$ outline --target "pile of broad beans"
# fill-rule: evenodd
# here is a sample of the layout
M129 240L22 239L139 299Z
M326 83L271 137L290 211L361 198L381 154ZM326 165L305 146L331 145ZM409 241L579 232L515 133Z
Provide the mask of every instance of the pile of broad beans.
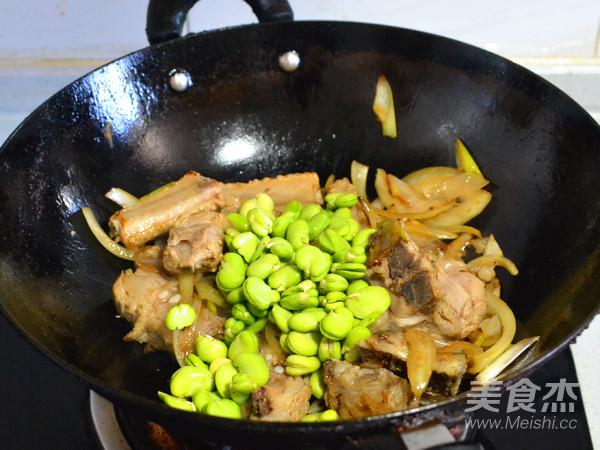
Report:
M359 359L358 342L370 336L369 326L390 306L390 295L384 288L370 285L364 280L367 243L374 229L362 229L350 210L357 202L357 195L350 193L327 194L325 207L315 204L303 205L293 200L276 216L272 199L265 193L243 203L239 212L227 215L233 226L225 231L225 241L229 251L225 253L215 280L218 288L232 306L230 318L226 321L223 342L203 335L196 342L196 354L190 354L186 359L187 366L179 369L171 378L171 395L159 393L160 398L172 407L214 415L237 418L241 417L241 405L248 401L253 391L267 382L269 377L268 365L259 353L257 335L270 321L281 330L280 345L286 354L285 371L290 376L310 376L310 384L314 397L322 399L324 388L319 368L326 359L344 359L352 363ZM335 410L308 416L306 420L336 420Z

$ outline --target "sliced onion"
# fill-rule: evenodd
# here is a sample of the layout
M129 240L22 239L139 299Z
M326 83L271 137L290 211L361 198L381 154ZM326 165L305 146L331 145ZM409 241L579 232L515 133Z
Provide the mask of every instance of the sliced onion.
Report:
M485 249L484 250L483 255L488 256L503 256L503 252L500 247L493 234L491 234L488 238Z
M83 207L82 211L89 227L92 232L101 245L114 255L127 260L134 260L134 249L128 249L116 243L102 228L98 222L92 210L88 207Z
M483 267L493 267L500 266L506 269L513 276L518 274L518 269L514 263L509 259L503 256L480 256L470 261L467 265L468 269L474 272Z
M512 345L503 353L476 376L476 379L482 383L486 383L493 380L509 365L513 362L526 350L538 341L539 336L524 339Z
M408 345L409 350L406 362L407 366L407 373L413 394L419 399L427 387L432 373L437 351L434 341L430 334L423 331L412 329L405 330L404 338Z
M351 166L351 179L352 183L358 191L359 196L366 200L367 200L367 194L366 185L369 168L369 166L360 163L356 161L352 161Z
M438 198L449 199L455 199L482 188L490 183L481 174L463 173L459 173L451 176L441 175L432 176L424 179L412 185L415 191L420 193L427 198L433 199Z
M198 280L195 284L196 291L201 299L205 299L223 309L228 309L228 304L218 289L206 283Z
M478 373L486 368L496 359L510 346L516 332L516 321L513 313L509 306L497 296L486 290L486 297L489 314L497 314L502 325L502 334L499 340L493 346L489 348L483 353L475 358L474 365L468 371L471 373Z
M382 124L382 129L383 135L393 138L397 138L397 130L395 113L392 90L388 81L384 75L380 75L377 82L375 96L373 104L373 109L378 119Z
M403 219L408 218L418 220L423 220L433 218L442 213L451 209L456 204L452 202L440 201L439 202L432 204L430 208L423 211L406 212L398 211L396 205L392 205L390 209L385 210L381 209L376 209L377 214L387 218Z
M482 212L489 203L493 195L486 190L476 190L462 197L462 202L457 203L450 209L432 218L425 221L426 224L434 227L441 227L461 225L469 221Z
M421 237L425 237L427 239L438 240L453 239L457 238L457 234L436 228L430 227L416 220L406 220L404 223L404 227L407 233L412 237L417 235Z
M481 238L482 235L480 230L471 226L465 225L458 225L454 226L449 226L439 227L439 230L440 229L455 233L459 233L470 234L479 238Z
M138 201L138 198L127 192L121 188L113 187L105 194L105 197L111 200L119 205L124 208L132 206Z
M472 173L483 174L479 168L475 162L473 158L463 143L457 138L455 142L455 154L457 165L458 170L468 173Z
M191 304L193 293L195 277L195 273L179 273L177 276L179 283L179 289L181 296L180 304L181 303Z
M443 166L430 166L412 172L402 178L407 184L413 185L422 180L432 176L452 176L461 173L456 169L451 167Z
M458 350L463 351L472 362L478 354L479 355L483 353L482 348L470 342L464 341L455 341L443 347L437 349L437 352L441 354L446 353L452 353Z

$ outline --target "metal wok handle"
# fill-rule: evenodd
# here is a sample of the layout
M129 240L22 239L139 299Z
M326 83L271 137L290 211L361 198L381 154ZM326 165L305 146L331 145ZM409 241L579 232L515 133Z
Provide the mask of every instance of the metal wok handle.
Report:
M150 44L155 44L167 41L181 37L183 25L189 11L198 0L150 0L147 15L146 33ZM260 23L270 22L287 21L293 20L293 13L287 0L244 0L252 9Z

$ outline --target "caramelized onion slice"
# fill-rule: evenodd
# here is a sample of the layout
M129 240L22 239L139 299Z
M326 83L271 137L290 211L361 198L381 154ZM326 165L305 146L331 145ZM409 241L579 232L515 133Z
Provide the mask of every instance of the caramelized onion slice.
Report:
M516 331L516 321L513 313L509 306L498 297L490 292L486 290L486 297L489 314L497 314L502 325L502 334L499 340L491 347L475 358L474 365L468 371L473 374L478 373L485 369L505 351L510 346Z
M476 271L483 267L493 267L500 266L506 269L510 274L514 276L518 274L518 269L514 263L509 259L503 256L487 256L483 255L472 260L467 264L467 268L472 271Z
M118 244L110 238L110 237L102 228L98 222L92 210L88 207L83 207L82 211L89 227L92 232L101 245L114 255L127 260L134 260L134 249L128 249Z
M524 339L512 345L503 353L482 371L475 378L482 383L486 383L493 380L509 365L513 362L525 351L538 341L539 336Z
M359 196L366 200L367 200L367 196L366 185L369 168L369 166L360 163L356 161L352 161L351 166L351 179L352 183L358 191Z
M411 329L405 331L404 337L407 342L409 350L407 360L407 372L412 391L416 398L420 398L427 386L432 373L437 351L433 338L427 333L419 330Z
M105 195L105 197L111 200L123 208L126 208L134 205L139 199L126 191L122 189L117 187L112 187Z
M397 130L395 113L392 89L388 81L384 75L380 75L377 82L375 96L373 104L373 109L378 119L382 124L382 131L383 135L393 138L397 138Z
M462 202L456 203L451 209L423 222L434 227L440 227L461 225L469 221L482 212L491 200L492 194L484 190L477 190L465 195L461 198Z

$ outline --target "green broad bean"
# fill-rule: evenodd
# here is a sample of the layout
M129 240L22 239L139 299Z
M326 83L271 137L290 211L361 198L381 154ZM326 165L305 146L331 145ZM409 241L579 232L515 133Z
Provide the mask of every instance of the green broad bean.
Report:
M269 381L269 368L264 358L260 354L254 353L243 352L236 355L233 359L233 363L240 373L248 376L256 385L257 388L263 386Z
M365 248L361 247L352 247L343 251L337 252L333 255L333 259L334 263L365 263L367 259Z
M324 336L323 335L320 342L318 352L318 358L323 362L329 359L335 359L339 360L342 358L341 345L340 341L336 340L332 340Z
M335 217L344 218L348 219L353 217L352 212L350 209L351 208L343 207L335 210L333 214Z
M354 317L351 311L346 307L338 307L329 312L326 317L323 318L320 323L320 330L324 337L334 340L343 340L352 328Z
M253 209L257 208L257 200L255 197L244 202L241 206L238 212L241 215L245 218L247 218L247 215L250 210Z
M286 289L296 285L302 281L302 273L299 268L294 265L290 264L281 267L281 268L270 275L267 280L269 287L279 292L285 291Z
M319 418L320 414L321 413L312 413L304 416L300 419L300 422L306 423L310 423L317 422Z
M236 252L243 258L245 262L249 262L251 258L255 252L258 246L260 239L255 233L250 231L246 232L242 232L233 237L232 241L232 245Z
M321 249L333 255L342 252L346 251L350 249L350 245L347 240L343 239L334 229L329 228L324 231L317 237L317 241Z
M269 313L269 320L273 323L284 333L289 333L290 329L288 324L290 319L293 315L293 313L280 306L279 304L274 304Z
M239 303L232 306L231 312L232 316L238 320L242 321L246 325L250 325L255 322L255 318L250 312L246 304L244 303Z
M273 229L273 225L275 218L272 213L266 210L259 208L255 208L248 211L247 215L247 219L251 229L257 236L262 237L267 236L271 233Z
M319 416L319 420L320 422L324 422L335 421L339 419L339 415L338 415L337 411L336 411L332 409L330 409L323 411Z
M240 372L240 373L234 375L232 379L231 391L240 393L245 394L250 394L258 387L256 382L248 375Z
M232 400L227 398L222 398L224 399L215 400L208 403L204 408L204 412L206 415L226 418L235 419L241 419L242 417L241 408L239 404Z
M342 352L343 354L349 351L353 348L356 347L359 342L367 339L371 336L371 332L367 327L359 325L353 328L347 335L344 341L342 348Z
M323 307L327 313L334 310L340 307L345 307L345 303L341 301L340 302L326 303L325 303Z
M319 328L319 324L322 319L327 314L323 308L308 308L289 315L286 325L287 331L283 330L281 331L289 332L290 329L298 332L304 333L320 329Z
M218 288L224 292L229 292L241 286L246 276L246 264L243 259L243 257L236 253L229 252L224 255L218 272L215 279Z
M280 335L279 342L282 349L285 353L290 354L292 353L290 349L287 346L287 341L288 333L283 333Z
M270 239L271 238L267 236L263 236L265 237L260 238L259 242L254 252L250 258L248 262L248 263L252 263L254 262L266 253L266 245Z
M249 231L250 227L246 217L238 213L231 213L226 216L233 226L237 231L242 232Z
M246 301L246 299L243 292L243 288L241 286L233 290L228 293L226 298L227 302L234 305L241 302Z
M212 361L209 367L209 371L214 375L220 366L228 364L232 364L232 361L228 358L218 358Z
M329 209L345 208L349 208L357 204L358 198L356 194L353 193L337 192L335 193L331 193L325 196L325 200Z
M182 303L171 308L167 314L165 321L166 327L170 330L179 330L192 325L196 319L196 313L194 309L190 304Z
M256 318L260 318L267 317L268 313L268 310L262 310L257 308L253 305L250 303L246 303L249 312Z
M318 399L322 399L326 390L326 386L323 380L322 372L321 368L311 374L309 379L309 383L311 390L313 396Z
M247 277L256 277L264 280L279 269L281 265L279 258L274 254L268 253L261 256L256 260L250 264L247 269Z
M197 408L193 403L183 398L176 397L160 391L158 391L158 398L162 401L168 406L172 408L190 412L196 412Z
M330 220L330 228L336 231L340 236L350 242L356 234L360 231L360 224L355 219L338 216L334 214Z
M309 236L310 242L317 238L321 233L325 231L329 224L329 220L330 214L328 211L321 211L309 219L307 222L309 226Z
M201 413L203 412L206 405L212 401L222 399L216 392L199 391L193 396L192 401L195 406L197 411Z
M334 273L328 273L319 283L320 289L326 292L343 291L347 289L349 284L347 280L342 276L338 274Z
M208 367L202 359L197 355L193 353L189 353L184 359L184 362L186 366L200 367L207 368L208 370Z
M351 363L355 363L361 359L361 354L359 348L355 346L344 354L344 360L345 360Z
M260 310L266 310L274 303L278 302L280 298L280 295L278 291L271 289L271 287L261 279L257 277L249 277L243 282L244 294L248 302L248 303Z
M274 210L274 202L272 199L268 194L264 193L260 193L255 197L256 199L256 207L259 208L263 209L272 213Z
M245 324L241 321L233 317L230 317L230 318L226 320L224 327L225 331L230 330L232 337L238 334L245 328Z
M331 267L331 272L342 276L348 280L354 280L363 278L365 276L366 268L365 264L359 263L349 263L333 263Z
M331 291L326 294L325 298L325 302L328 304L334 303L343 302L345 301L347 297L346 293L345 293L341 291Z
M231 387L233 376L238 373L239 373L233 364L222 364L216 371L214 375L214 382L217 390L222 398L231 398Z
M170 383L170 390L172 395L176 397L192 397L196 392L201 390L206 391L212 391L214 384L214 380L212 375L208 369L204 367L185 366L180 368L171 376Z
M297 267L303 271L306 277L316 282L320 281L328 273L331 266L330 260L330 256L325 253L315 246L307 245L296 250L295 261Z
M266 316L269 312L265 311L265 317L258 319L252 324L248 326L245 330L246 331L253 333L258 333L264 329L266 327L268 319Z
M214 338L208 335L204 335L197 338L195 344L196 351L200 359L209 365L217 358L223 358L227 356L228 351L227 347L223 341Z
M320 205L314 204L307 204L302 210L299 216L299 220L304 220L308 222L311 218L323 211L323 209Z
M380 311L375 311L369 314L356 325L357 326L362 326L367 327L374 323L382 314Z
M391 301L390 294L385 288L378 286L368 286L353 294L349 295L346 301L346 306L357 319L364 319L371 314L376 313L380 315L389 308Z
M346 291L346 295L350 295L354 294L358 292L362 289L369 286L369 284L366 280L358 279L350 282L347 290Z
M240 353L256 353L258 350L258 338L254 333L244 330L236 336L230 345L227 355L229 359L234 360L235 356Z
M352 240L352 247L359 247L366 248L369 243L369 239L372 234L376 232L376 230L372 228L367 228L360 231L356 234Z
M318 357L314 356L305 356L301 355L291 354L286 359L286 365L285 370L288 375L293 376L301 376L306 375L313 372L317 370L321 367L321 362Z
M282 297L293 294L298 293L309 293L309 296L311 292L316 291L316 287L317 287L316 283L310 280L303 280L297 284L286 289L281 293Z
M287 229L285 237L292 245L296 251L300 248L304 246L309 244L310 240L309 235L309 226L307 221L301 219L297 219L290 224Z
M236 250L233 246L232 242L234 237L238 235L240 232L234 228L227 228L225 231L224 236L224 240L226 245L228 249L232 252L236 251Z
M272 230L272 236L275 237L284 238L291 223L298 219L294 216L288 213L284 213L275 219Z
M294 354L305 356L317 356L321 334L317 331L313 331L305 333L294 331L289 332L286 343L288 349Z
M296 200L292 200L287 204L282 212L282 216L284 214L290 215L289 216L294 218L294 220L298 219L303 209L302 203Z
M273 237L267 242L266 247L270 252L278 257L282 261L288 261L292 259L294 255L294 249L291 243L281 237Z
M307 293L299 292L282 297L279 303L282 307L288 310L292 311L296 311L308 308L313 308L319 306L319 300L318 296Z

